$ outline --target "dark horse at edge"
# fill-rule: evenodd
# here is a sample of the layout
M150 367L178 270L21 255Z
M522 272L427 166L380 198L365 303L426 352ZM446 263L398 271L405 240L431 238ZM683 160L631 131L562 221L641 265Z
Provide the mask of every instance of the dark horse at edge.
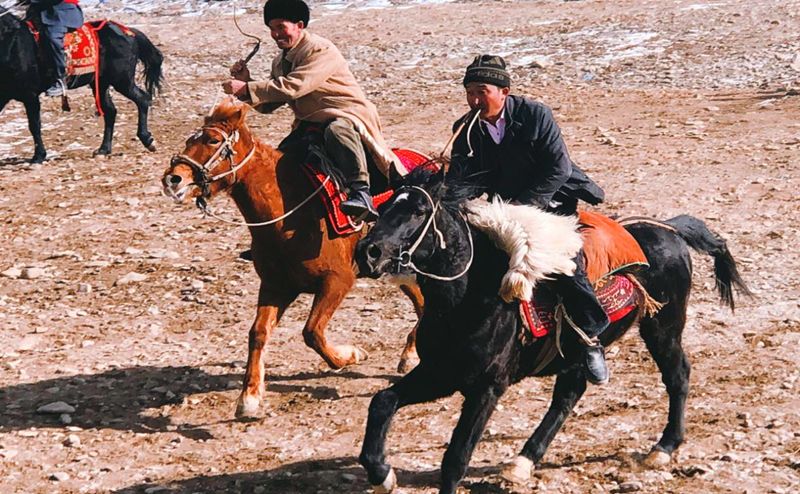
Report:
M434 400L459 392L465 397L461 413L442 461L440 493L454 494L467 469L470 458L499 399L511 385L528 376L557 375L550 408L517 457L501 471L505 479L525 483L588 386L577 356L579 343L573 331L565 329L562 335L563 358L558 356L537 373L537 357L547 338L542 338L526 346L520 340L521 322L516 304L504 303L497 292L510 260L483 232L470 231L461 215L469 190L448 180L445 186L441 176L414 172L405 180L371 231L358 245L356 259L363 275L374 277L403 270L399 263L409 264L402 252L424 235L411 260L420 271L444 276L461 272L469 263L471 234L474 246L474 261L465 275L452 281L439 281L421 274L417 278L427 306L417 328L417 349L421 363L392 386L377 393L371 401L366 432L359 460L376 492L391 492L397 485L395 474L385 457L385 441L392 417L400 407ZM733 287L745 294L750 294L723 239L710 231L702 221L690 216L679 216L662 223L640 222L626 227L641 246L651 266L636 276L652 297L665 305L653 316L634 311L611 325L600 337L604 347L617 340L638 321L640 334L658 367L669 397L669 412L666 427L644 462L651 466L664 465L684 439L684 415L689 386L690 365L681 343L693 275L689 247L713 257L716 286L723 303L734 309ZM433 231L424 228L431 214L435 214L435 224L447 240L446 249L438 245Z
M112 87L135 103L138 111L137 137L148 150L155 151L154 139L148 129L147 118L152 99L160 88L163 80L162 69L163 56L147 37L138 30L130 28L133 36L125 35L115 24L108 22L97 32L99 40L99 99L105 126L102 144L94 154L106 155L111 154L114 125L117 112L108 88ZM55 79L55 74L44 56L26 23L0 6L0 112L11 99L23 102L27 113L28 127L34 139L35 148L31 163L42 163L46 157L46 150L41 134L41 110L39 96ZM95 75L91 73L68 79L68 88L90 85L95 94ZM137 61L143 62L145 90L137 86L135 79Z

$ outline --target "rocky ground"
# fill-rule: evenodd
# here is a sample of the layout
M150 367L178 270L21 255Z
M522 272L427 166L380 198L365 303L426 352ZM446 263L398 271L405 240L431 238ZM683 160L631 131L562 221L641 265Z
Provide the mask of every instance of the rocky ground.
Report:
M588 390L527 486L511 486L497 479L498 465L515 454L541 418L549 402L552 379L526 380L505 395L474 455L463 492L488 494L514 492L787 493L800 491L799 306L800 178L800 1L620 1L388 2L316 4L311 29L336 41L381 112L388 141L434 153L446 142L450 123L465 109L459 82L463 67L480 51L505 55L513 71L515 92L536 97L553 107L573 156L609 193L601 212L668 218L681 212L696 215L725 237L756 297L740 300L735 314L717 306L709 260L696 256L695 284L684 343L693 365L686 441L667 468L648 471L638 463L660 433L666 418L666 396L654 365L634 330L611 353L612 384ZM269 386L261 420L246 422L232 420L258 282L251 265L236 258L249 243L246 230L202 218L194 208L173 205L160 195L159 179L168 162L220 95L219 84L229 65L251 48L219 4L209 11L172 9L123 11L110 2L87 9L87 17L110 15L147 33L165 53L167 85L152 111L151 126L160 150L148 154L135 139L134 106L117 94L119 113L114 156L91 158L103 134L87 88L73 92L72 114L59 113L57 101L44 101L45 139L52 158L40 167L22 162L33 153L21 104L12 104L0 115L0 272L0 493L80 492L291 493L369 492L367 480L357 461L370 396L397 378L395 369L406 331L415 323L410 304L388 284L360 280L332 321L328 336L338 342L357 342L372 354L365 364L332 374L299 335L311 300L303 298L292 307L270 341L267 362ZM436 493L439 463L459 411L459 396L400 411L390 432L388 456L397 471L402 493ZM287 130L291 115L284 109L273 116L250 115L250 124L265 141L276 143ZM253 68L262 74L274 49L268 39ZM265 37L256 8L240 24ZM217 207L235 214L226 198Z

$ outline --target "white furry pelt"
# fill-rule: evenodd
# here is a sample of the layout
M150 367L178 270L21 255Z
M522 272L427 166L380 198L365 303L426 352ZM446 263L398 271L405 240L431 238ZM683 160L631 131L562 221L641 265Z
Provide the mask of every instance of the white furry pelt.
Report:
M555 274L573 275L576 268L573 258L577 255L582 246L582 238L579 232L577 217L551 214L532 206L508 204L498 199L488 202L482 199L474 199L467 204L467 215L469 223L490 237L498 247L509 255L509 271L504 275L499 294L507 303L515 299L531 300L534 289L538 282L549 278Z

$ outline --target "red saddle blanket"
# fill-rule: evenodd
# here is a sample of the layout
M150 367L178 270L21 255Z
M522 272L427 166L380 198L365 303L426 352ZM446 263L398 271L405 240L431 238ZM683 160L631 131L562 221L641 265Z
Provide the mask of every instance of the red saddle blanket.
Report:
M350 218L340 211L340 205L346 198L345 193L339 189L333 180L324 181L328 178L316 165L306 163L303 169L315 187L322 187L319 195L326 210L328 222L334 232L339 235L347 235L361 230L361 224L354 224ZM426 163L431 163L430 158L418 152L409 149L395 148L393 151L408 172ZM391 189L373 196L373 205L377 208L391 198L393 192Z
M612 275L601 279L594 288L598 300L612 323L621 319L634 310L643 301L643 295L637 285L627 275ZM534 295L532 302L520 301L519 309L523 323L535 339L543 337L556 328L556 320L557 300L554 294L545 290L538 290Z
M109 25L120 34L128 36L135 36L134 32L129 28L115 21L103 20L85 22L79 29L67 33L64 38L64 49L66 56L66 69L68 78L95 73L95 102L99 115L103 114L100 103L99 79L100 44L97 32L107 25ZM40 34L32 20L25 22L38 44L40 38Z

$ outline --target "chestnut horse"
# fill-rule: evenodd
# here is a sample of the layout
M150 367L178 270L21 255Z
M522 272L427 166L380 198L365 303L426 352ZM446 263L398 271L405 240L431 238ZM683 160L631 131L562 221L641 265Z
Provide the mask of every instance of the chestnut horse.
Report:
M366 360L367 353L354 345L332 345L326 340L325 329L333 313L353 286L356 276L353 258L356 245L362 234L338 236L329 229L323 204L315 195L316 190L299 165L306 154L290 151L285 154L257 140L244 122L248 106L226 97L206 118L203 127L187 140L183 152L173 158L162 179L165 193L179 203L193 198L204 201L226 192L232 197L250 230L254 267L261 280L256 317L249 332L249 351L242 392L237 402L236 417L251 417L256 414L265 389L263 353L265 345L284 312L300 293L314 293L312 308L303 330L304 342L316 351L332 369L338 369ZM401 357L400 370L407 370L417 359L412 329ZM423 305L421 293L416 285L401 284L401 289L410 298L419 318Z

